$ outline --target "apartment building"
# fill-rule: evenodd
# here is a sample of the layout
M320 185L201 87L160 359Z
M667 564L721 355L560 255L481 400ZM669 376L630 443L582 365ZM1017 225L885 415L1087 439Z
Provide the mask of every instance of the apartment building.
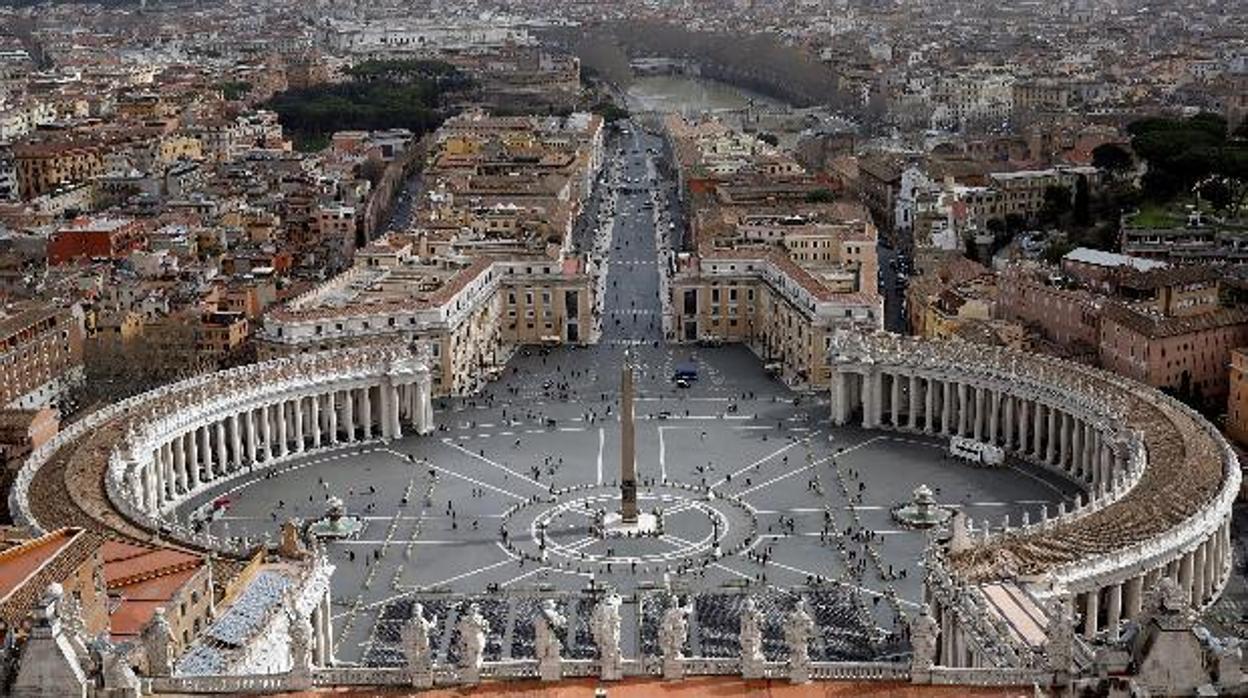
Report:
M26 409L46 406L52 403L64 389L81 376L83 355L84 315L79 305L65 307L47 303L31 302L0 312L0 406Z

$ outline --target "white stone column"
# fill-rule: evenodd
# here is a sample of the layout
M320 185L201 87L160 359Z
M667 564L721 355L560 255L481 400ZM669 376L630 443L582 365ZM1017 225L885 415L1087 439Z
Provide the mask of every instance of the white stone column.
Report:
M373 438L373 414L371 394L371 387L365 386L360 390L361 404L361 413L360 418L363 428L364 439L369 440Z
M1048 419L1048 425L1045 460L1049 465L1053 466L1057 465L1058 429L1057 422L1058 418L1056 410L1046 404L1046 408Z
M292 400L293 410L293 419L295 444L294 453L302 453L305 449L305 423L302 397L297 397Z
M1124 587L1125 602L1124 603L1124 615L1127 620L1134 620L1140 616L1142 605L1142 593L1143 589L1144 575L1138 575L1127 580Z
M433 432L435 428L433 415L432 400L432 377L428 369L417 371L415 386L417 405L415 423L417 434L425 435Z
M1187 594L1190 601L1195 605L1193 585L1193 552L1188 552L1183 555L1179 564L1178 579L1179 587Z
M927 378L923 381L925 385L924 394L925 407L924 414L924 431L929 434L935 433L936 428L935 415L935 383L932 378Z
M231 443L231 455L229 461L230 466L229 469L232 472L237 470L242 466L244 459L242 444L242 436L240 430L240 420L239 413L236 412L229 417L229 428Z
M920 422L920 397L921 383L918 375L911 375L909 378L909 384L908 407L909 413L907 421L908 428L917 431L921 429Z
M323 446L322 437L322 426L321 422L322 418L320 404L323 397L321 394L314 394L310 399L309 405L310 411L309 423L311 427L311 439L313 447L318 449Z
M257 462L256 435L255 423L256 415L254 410L250 409L243 413L242 421L244 434L243 433L246 460L254 466Z
M895 373L889 373L890 383L890 399L891 425L895 430L901 426L901 397L902 397L900 376Z
M1004 414L1003 422L1004 428L1004 449L1009 452L1014 450L1016 427L1016 400L1013 396L998 392L998 397L1005 403L1003 408Z
M1071 427L1071 420L1069 414L1062 410L1059 415L1057 466L1071 473L1071 464L1068 455L1070 451L1070 440L1072 432Z
M991 390L989 394L990 400L988 433L989 431L989 442L994 445L998 445L1001 419L1002 404L1003 400L1000 392L996 390ZM1008 426L1008 417L1006 422Z
M193 490L199 487L201 482L200 477L198 448L199 444L198 439L198 430L194 429L187 432L183 437L187 446L187 464L190 487Z
M209 426L205 425L198 429L200 437L200 454L201 458L203 481L210 482L215 479L212 466L212 442Z
M943 389L942 392L941 415L941 431L942 435L950 435L953 424L952 423L954 412L954 395L953 384L947 380L942 380Z
M355 413L356 392L355 389L350 389L344 392L344 413L343 417L347 433L347 442L353 442L356 440L357 428Z
M290 433L288 417L287 402L284 400L278 402L274 405L277 429L276 445L277 445L277 457L285 457L289 452L289 437Z
M1031 451L1033 458L1038 461L1045 461L1044 440L1046 423L1045 412L1045 406L1038 401L1032 403L1033 421L1033 439L1034 443Z
M216 458L214 470L217 477L223 475L227 472L228 456L226 445L226 432L224 421L219 420L213 424L214 436L215 434Z
M176 436L171 440L170 444L172 452L176 487L179 492L184 493L188 491L188 480L186 467L185 444L182 436Z
M1087 480L1081 456L1083 443L1082 426L1078 420L1071 419L1070 428L1071 453L1069 469L1080 479Z
M160 448L152 449L149 468L153 476L153 495L157 507L162 507L166 499L165 487L164 468L160 458Z
M398 386L389 379L383 385L383 390L387 391L389 396L388 403L388 416L390 427L390 439L399 439L402 437L401 416L401 404Z
M1123 588L1122 584L1113 584L1108 588L1107 601L1107 629L1112 640L1117 640L1119 636L1119 625L1122 613L1122 594Z
M1094 639L1098 631L1099 615L1099 591L1096 589L1092 589L1085 594L1085 615L1084 634L1086 639L1090 640Z
M973 392L971 396L971 437L978 441L983 441L983 422L986 422L985 418L987 411L983 402L983 388L979 386L972 387Z
M1021 397L1018 401L1018 421L1017 428L1018 432L1017 447L1017 452L1024 455L1028 453L1030 449L1029 434L1029 427L1031 416L1029 412L1031 402Z
M261 438L260 449L263 455L263 458L266 463L270 461L274 458L273 430L271 419L271 405L265 405L260 408L259 413L261 432Z
M158 495L155 480L154 468L150 462L140 465L143 475L143 500L145 509L152 515L157 515L159 508Z
M1198 609L1204 604L1204 598L1206 567L1206 543L1201 543L1195 550L1193 554L1192 565L1192 589L1191 602L1194 609Z
M831 377L830 414L833 426L844 426L847 420L847 413L846 404L848 400L845 383L846 375L836 368L833 368ZM416 417L413 417L413 422L417 421Z
M326 396L326 408L327 420L330 444L335 445L339 442L338 426L339 418L339 407L337 401L338 390L330 390Z
M968 386L964 383L957 383L957 430L956 434L959 436L965 436L969 433L968 412L968 397L967 399Z

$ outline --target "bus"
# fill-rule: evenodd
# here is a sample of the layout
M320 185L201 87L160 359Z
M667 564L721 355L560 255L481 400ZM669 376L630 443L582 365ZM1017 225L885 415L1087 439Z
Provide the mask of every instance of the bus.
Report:
M673 380L695 381L698 377L698 371L696 363L692 360L679 363L675 366Z
M1004 451L999 447L981 442L968 438L954 436L950 438L949 449L950 455L977 465L996 467L1004 464Z

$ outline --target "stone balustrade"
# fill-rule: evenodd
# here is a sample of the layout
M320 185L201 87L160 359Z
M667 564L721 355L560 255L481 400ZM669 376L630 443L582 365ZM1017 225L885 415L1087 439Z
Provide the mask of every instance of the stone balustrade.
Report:
M863 427L969 439L999 447L1014 457L1063 474L1083 488L1086 495L1069 511L1063 506L1052 516L1017 527L1004 522L998 530L973 536L969 548L950 553L949 574L967 583L1000 579L1048 579L1049 589L1075 594L1086 638L1095 638L1103 630L1116 636L1121 622L1139 616L1143 592L1165 576L1176 581L1198 609L1218 598L1230 566L1230 512L1241 481L1237 458L1215 428L1190 409L1156 390L1115 375L1069 362L961 342L928 342L881 333L838 336L832 348L831 418L837 425L859 420ZM1046 590L1035 584L1036 594L1045 599Z

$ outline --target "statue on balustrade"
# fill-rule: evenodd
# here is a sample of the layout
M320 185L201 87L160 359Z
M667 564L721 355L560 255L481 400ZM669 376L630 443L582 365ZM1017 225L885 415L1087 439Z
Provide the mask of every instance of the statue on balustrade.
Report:
M152 619L144 630L142 636L142 641L147 662L147 673L151 676L167 676L172 673L174 662L174 646L175 639L173 631L166 618L164 608L157 608Z
M924 604L917 615L911 619L909 628L912 651L911 668L912 674L930 671L936 662L937 643L939 632L938 624L930 614L928 606Z
M1065 594L1055 597L1048 611L1049 616L1046 628L1046 637L1045 652L1051 669L1058 674L1069 674L1073 668L1075 624L1071 598Z
M465 614L461 615L457 624L459 635L459 662L461 683L475 684L480 682L480 673L483 662L486 643L486 637L490 630L489 622L483 617L477 604L472 602Z
M288 623L289 644L291 657L290 684L293 689L305 689L311 687L313 663L312 655L313 629L309 616L299 611L292 597L286 608Z
M665 679L683 679L683 652L688 633L688 617L692 610L692 603L682 604L679 599L673 598L662 619L659 634L659 642L663 658L663 675Z
M430 619L425 619L423 604L415 602L412 617L402 630L402 644L412 686L419 688L430 688L433 684L432 657L430 635L437 626L439 620L436 616Z
M563 648L557 632L566 626L566 618L558 612L554 599L545 599L535 619L535 646L539 667L539 673L543 681L556 681L562 678L562 666L561 653Z
M789 675L791 683L806 683L810 681L811 663L809 652L809 642L815 631L815 624L807 609L805 599L799 599L797 605L786 617L784 623L784 634L789 654Z
M762 650L763 617L753 596L747 596L743 603L740 618L740 647L742 676L746 679L754 679L763 678L765 673L765 657Z
M591 629L594 641L599 653L600 663L600 676L602 680L614 681L622 678L622 660L620 646L621 612L622 598L612 589L595 605L591 618Z
M94 670L100 678L106 695L116 698L138 698L141 694L141 683L131 665L129 657L132 647L130 643L118 644L111 642L107 633L102 633L88 645Z

